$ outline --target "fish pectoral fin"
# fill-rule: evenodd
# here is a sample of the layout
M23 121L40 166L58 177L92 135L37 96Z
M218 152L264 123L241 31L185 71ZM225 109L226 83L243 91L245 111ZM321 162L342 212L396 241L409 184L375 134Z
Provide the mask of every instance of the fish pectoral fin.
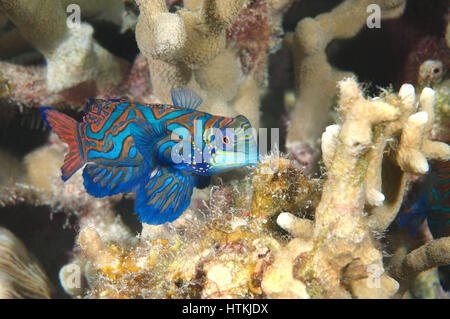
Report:
M176 87L171 90L171 95L173 103L176 106L185 108L195 110L201 105L203 101L193 90L186 88L180 87Z
M166 167L159 167L155 175L140 185L137 191L135 208L135 212L139 215L140 221L149 224L159 225L167 222L171 222L178 218L189 206L194 186L195 186L198 178L190 174L186 174L181 171Z
M146 160L151 161L155 154L155 147L159 141L160 141L168 135L167 124L165 121L161 123L152 125L144 120L130 124L131 134L134 141L136 147L141 154Z
M95 163L86 165L83 171L84 185L87 192L94 197L102 197L109 196L124 192L130 192L136 189L136 187L142 179L145 170L143 166L107 166Z

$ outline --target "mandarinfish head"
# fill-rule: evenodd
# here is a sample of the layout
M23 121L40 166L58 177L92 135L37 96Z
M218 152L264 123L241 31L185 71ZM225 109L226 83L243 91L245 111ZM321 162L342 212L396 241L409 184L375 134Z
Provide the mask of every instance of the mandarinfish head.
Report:
M203 132L203 134L195 134L187 139L185 138L176 145L172 147L171 156L175 167L190 171L197 174L206 176L218 174L233 169L258 163L258 149L257 145L256 132L252 127L248 119L243 114L231 119L227 124L217 127L203 128L203 124L200 120L196 125L196 132Z

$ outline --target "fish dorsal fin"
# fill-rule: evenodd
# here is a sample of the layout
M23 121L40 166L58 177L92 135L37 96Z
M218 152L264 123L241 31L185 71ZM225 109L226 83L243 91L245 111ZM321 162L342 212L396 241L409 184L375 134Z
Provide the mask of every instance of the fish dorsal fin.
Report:
M146 121L142 120L131 124L130 128L131 130L131 134L137 149L145 159L151 163L154 157L155 153L155 147L159 141L160 141L168 135L167 124L165 121L152 125Z
M193 90L186 88L180 87L176 87L171 90L171 94L174 107L175 106L181 107L189 109L195 110L200 106L203 101Z
M106 102L106 100L101 99L89 98L87 103L86 104L85 108L84 113L87 114L92 110L94 106L100 105Z
M197 182L197 177L169 167L157 166L147 181L141 184L137 191L135 209L135 211L139 216L140 221L145 223L158 225L167 222L171 222L178 218L188 207L191 200L193 188Z
M83 122L89 123L93 123L103 119L104 117L101 112L100 109L101 109L106 106L107 102L106 100L101 99L89 98L84 111L83 118Z

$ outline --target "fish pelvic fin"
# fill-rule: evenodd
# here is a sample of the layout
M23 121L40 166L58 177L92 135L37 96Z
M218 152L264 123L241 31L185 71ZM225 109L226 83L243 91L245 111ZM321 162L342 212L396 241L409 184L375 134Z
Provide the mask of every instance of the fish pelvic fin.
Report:
M191 200L193 189L197 182L197 177L169 167L164 167L158 166L152 173L147 180L143 181L137 191L135 209L135 213L137 213L141 222L149 224L157 225L173 221L179 217L188 207Z
M64 181L68 180L74 173L84 165L85 161L83 158L80 148L77 131L77 122L72 118L49 107L40 108L43 118L47 124L58 136L62 141L68 145L69 150L65 157L63 166L61 168L63 182Z
M108 166L97 163L91 163L86 165L83 171L84 185L87 192L91 195L99 198L125 192L133 192L141 181L142 177L147 170L145 161L139 166Z

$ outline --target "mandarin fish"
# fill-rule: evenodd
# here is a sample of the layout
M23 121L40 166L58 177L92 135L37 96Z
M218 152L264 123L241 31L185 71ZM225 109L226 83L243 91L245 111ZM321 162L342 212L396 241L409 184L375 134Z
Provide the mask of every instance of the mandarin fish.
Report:
M189 206L194 187L202 188L208 185L210 176L258 162L258 155L255 138L250 122L242 115L233 118L213 115L195 110L203 101L196 93L188 89L174 88L171 92L173 105L157 104L148 104L122 99L99 100L90 98L81 123L47 106L40 109L47 124L69 148L61 169L63 182L67 180L78 170L84 166L83 172L84 186L87 192L94 197L101 197L130 192L136 192L135 212L141 221L148 224L160 224L173 221L179 217Z
M426 219L431 233L435 239L450 236L450 161L445 162L437 162L432 164L429 174L419 193L418 198L408 205L400 212L398 221L401 226L408 229L413 236L421 224ZM448 291L450 288L450 265L444 266L438 268L441 283L444 289Z

